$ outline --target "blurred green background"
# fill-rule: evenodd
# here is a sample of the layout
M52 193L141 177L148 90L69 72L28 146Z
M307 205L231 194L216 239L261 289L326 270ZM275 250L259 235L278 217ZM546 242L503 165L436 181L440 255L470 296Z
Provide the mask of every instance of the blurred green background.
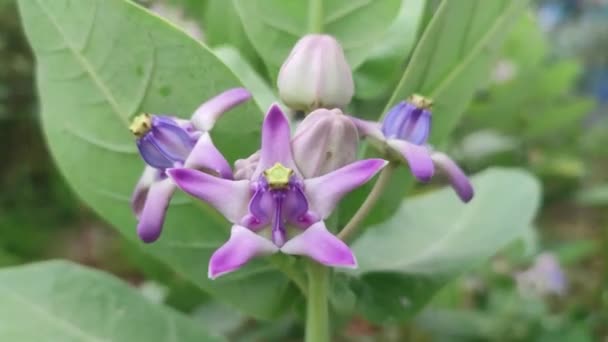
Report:
M608 0L582 1L535 1L530 15L522 19L510 35L494 68L452 138L450 153L471 173L496 165L526 167L540 178L544 188L544 199L535 234L522 243L515 245L446 287L425 311L408 324L396 327L375 326L359 318L347 323L343 335L344 340L367 341L385 340L448 341L608 341L608 126ZM288 316L284 322L271 324L248 319L215 302L153 261L141 255L78 200L54 166L38 124L38 111L34 81L35 66L14 3L0 0L0 142L3 147L0 177L0 267L53 258L66 258L114 273L136 285L153 300L166 302L178 309L196 316L212 330L227 334L236 340L289 340L294 323ZM528 270L532 276L539 255L549 256L558 262L565 278L564 291L552 291L543 284L524 282L517 276ZM197 1L168 1L170 7L144 2L200 37L206 28L197 26L198 18L184 14L206 11ZM246 57L259 69L255 55Z

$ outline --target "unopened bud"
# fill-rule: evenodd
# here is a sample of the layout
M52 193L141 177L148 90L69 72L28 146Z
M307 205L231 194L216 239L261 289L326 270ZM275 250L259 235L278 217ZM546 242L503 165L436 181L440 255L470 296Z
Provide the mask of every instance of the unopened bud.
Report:
M305 178L316 177L330 172L355 161L357 152L358 139L359 139L356 127L352 121L338 109L329 110L325 109L317 109L308 115L297 127L292 143L294 158L299 170Z
M296 44L287 59L282 66L278 76L278 89L281 98L286 105L295 110L310 111L319 108L343 108L350 102L354 92L354 85L351 70L346 59L342 48L336 39L328 35L312 34L303 37Z

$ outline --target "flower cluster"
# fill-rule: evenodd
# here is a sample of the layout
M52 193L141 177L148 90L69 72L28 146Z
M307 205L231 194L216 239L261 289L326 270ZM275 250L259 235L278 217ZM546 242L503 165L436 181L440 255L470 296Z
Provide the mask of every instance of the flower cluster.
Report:
M279 93L286 104L295 110L304 111L308 114L298 125L292 138L289 120L276 103L268 109L262 125L260 150L249 157L236 161L234 171L224 156L214 145L209 134L216 121L222 114L251 97L247 90L240 88L228 90L200 106L189 121L169 116L143 114L135 118L130 128L146 166L133 194L132 207L138 219L137 233L144 242L154 242L160 235L166 211L173 193L178 188L214 207L232 224L230 239L212 254L209 264L209 277L214 278L238 269L254 257L280 252L287 254L305 256L325 265L335 267L357 267L356 258L348 246L328 230L324 222L345 195L373 178L388 162L383 159L357 160L358 144L362 136L374 141L386 158L406 161L416 178L425 182L431 178L436 167L445 171L458 195L465 202L472 198L473 190L467 178L459 167L443 153L433 151L427 144L431 123L431 101L416 95L394 107L381 123L366 121L343 113L341 109L351 101L354 89L351 72L340 46L334 38L323 35L304 36L297 44L281 69L278 80Z

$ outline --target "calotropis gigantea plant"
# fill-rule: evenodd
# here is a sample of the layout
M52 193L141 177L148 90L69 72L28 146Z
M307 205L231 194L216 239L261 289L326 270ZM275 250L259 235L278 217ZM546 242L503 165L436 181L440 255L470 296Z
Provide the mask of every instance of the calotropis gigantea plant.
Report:
M440 151L459 150L466 159L471 152L456 135L445 144L490 69L505 37L527 7L527 0L383 1L316 0L304 1L256 0L210 1L176 10L203 24L205 36L188 37L174 16L163 19L132 0L18 0L19 16L35 57L42 129L56 165L77 195L126 239L144 241L137 246L150 261L129 266L129 270L153 276L174 295L174 280L190 285L182 303L198 306L200 289L211 299L199 305L203 312L223 303L260 323L240 325L237 332L263 340L300 340L300 310L306 309L306 341L330 341L329 326L337 329L352 316L383 326L403 323L420 310L444 284L529 231L541 193L535 179L522 170L497 168L480 171L471 183L458 166ZM0 270L0 323L0 341L65 340L160 341L168 338L185 342L223 340L200 314L195 318L149 301L122 280L62 262L46 262L36 265ZM281 144L260 145L261 137L279 131L265 127L278 121L283 126ZM441 172L450 180L456 192L433 185ZM252 329L283 323L293 325L294 329ZM30 329L32 317L54 317L37 321L39 329ZM484 120L491 127L498 112ZM162 275L151 265L163 264ZM260 334L280 330L282 336ZM460 127L469 134L471 125ZM179 8L185 1L172 1Z
M307 112L307 116L297 127L292 139L289 121L277 103L268 109L262 124L260 149L252 155L236 162L234 173L226 159L212 142L209 133L220 114L249 98L249 93L243 89L230 90L203 104L189 121L158 115L144 114L135 118L131 126L141 155L147 166L133 196L133 208L139 219L138 232L142 241L151 242L159 237L166 208L176 187L214 207L232 226L229 239L213 253L209 261L208 276L213 279L238 270L254 258L278 253L309 258L308 322L307 334L315 341L327 340L327 267L357 268L356 257L345 241L358 226L350 223L336 236L328 230L325 221L347 193L367 182L390 162L392 167L406 163L416 178L423 182L430 181L436 166L446 173L461 200L467 203L473 196L473 188L462 170L445 154L433 151L427 143L431 126L431 101L417 94L395 106L380 123L362 120L342 112L352 97L354 88L351 72L338 42L330 36L317 34L303 37L296 45L281 69L277 79L280 96L291 109ZM358 142L363 137L368 137L385 158L356 160ZM360 211L368 211L375 201L366 201Z

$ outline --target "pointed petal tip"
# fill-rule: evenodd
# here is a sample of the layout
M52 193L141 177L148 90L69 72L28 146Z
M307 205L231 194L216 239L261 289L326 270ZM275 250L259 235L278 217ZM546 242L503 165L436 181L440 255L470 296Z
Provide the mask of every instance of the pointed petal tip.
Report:
M468 177L464 172L450 157L443 153L439 152L434 152L431 156L434 163L438 167L447 175L452 187L460 199L465 203L471 201L474 196L474 189Z
M232 228L229 240L214 252L209 261L208 272L209 279L215 279L221 276L237 270L245 265L252 259L258 256L276 253L279 249L269 240L259 235L244 227L235 224Z
M281 108L279 104L275 102L275 103L272 104L268 110L266 117L266 120L278 120L282 119L287 120L287 119Z
M290 240L281 247L281 251L286 254L299 255L306 256L318 262L327 266L333 267L356 268L357 264L356 257L350 248L341 240L327 230L323 222L319 221L308 228L303 232Z
M157 241L161 234L161 229L154 227L150 227L139 225L137 227L137 234L141 241L147 244Z

